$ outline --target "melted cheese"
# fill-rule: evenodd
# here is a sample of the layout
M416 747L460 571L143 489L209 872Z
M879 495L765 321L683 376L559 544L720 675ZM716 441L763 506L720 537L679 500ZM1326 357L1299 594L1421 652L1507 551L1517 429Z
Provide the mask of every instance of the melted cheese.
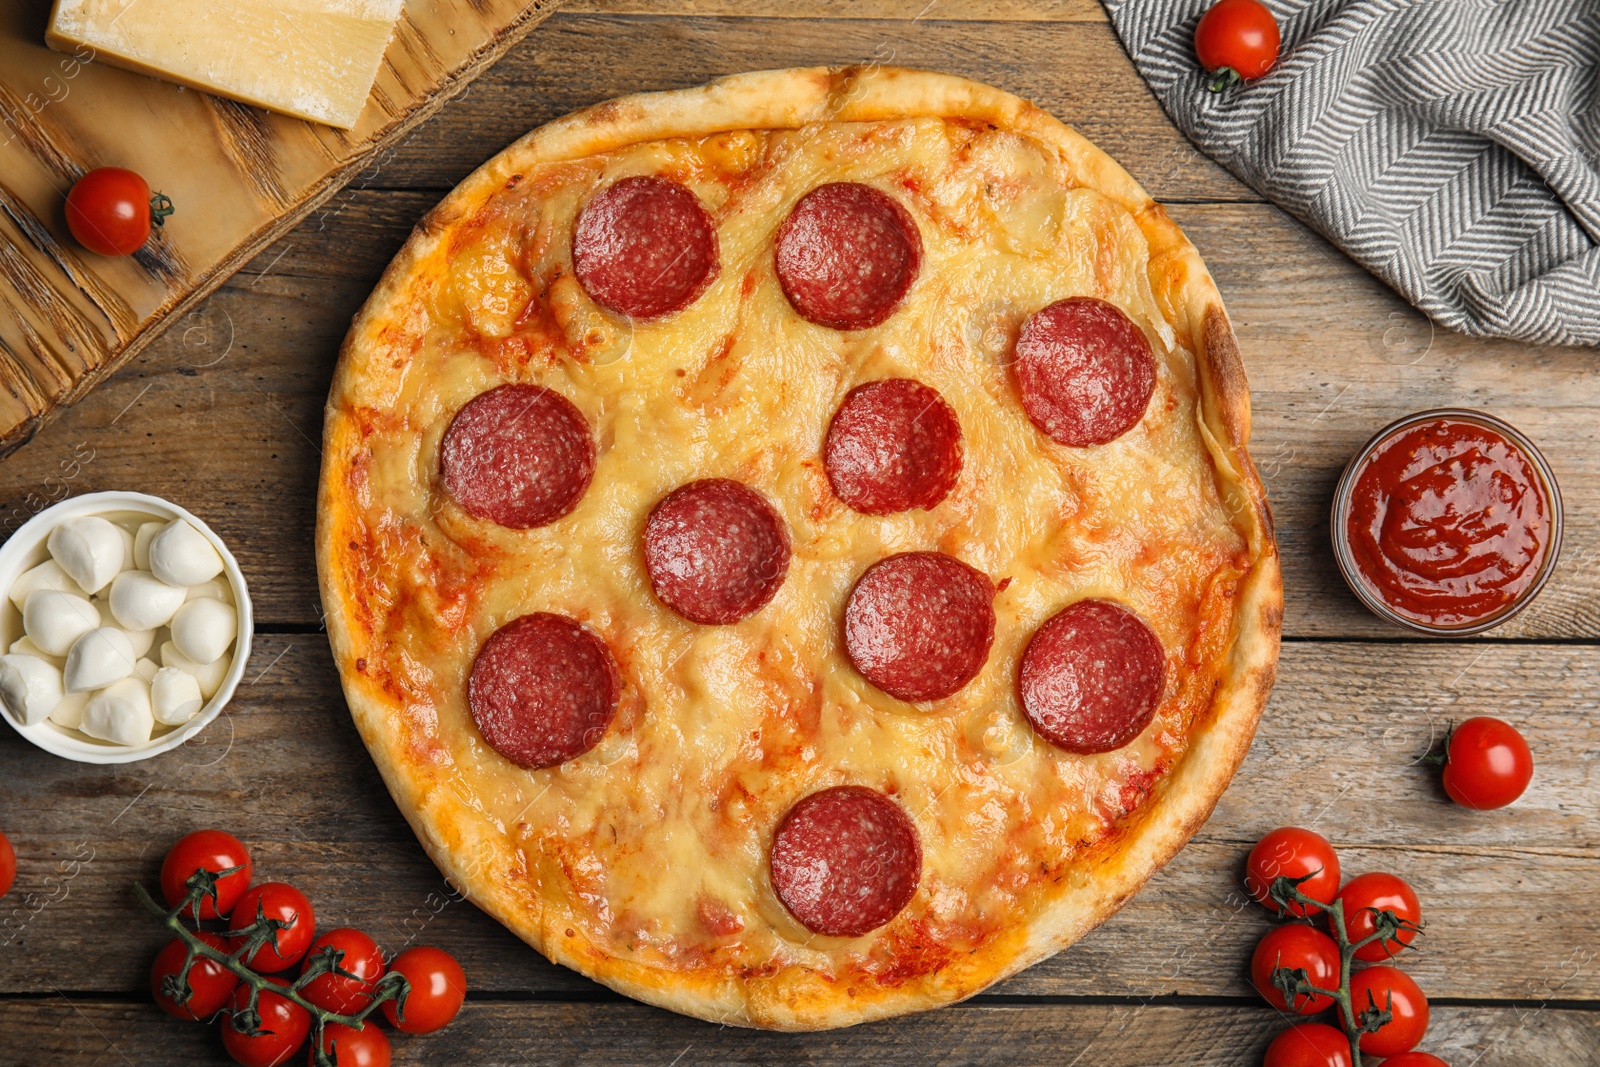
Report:
M1185 745L1193 718L1208 706L1247 549L1222 499L1197 420L1196 366L1153 300L1142 231L1122 207L1077 183L1063 161L1034 142L996 131L925 119L650 143L521 175L457 230L450 269L398 327L414 354L401 372L356 384L371 459L351 475L370 535L365 607L374 619L374 665L408 710L394 725L438 764L461 800L490 816L526 861L556 919L613 955L669 969L718 968L730 977L790 963L828 974L925 970L1036 914L1071 867L1143 802ZM531 610L569 613L607 639L627 681L618 720L597 749L559 768L525 772L486 747L465 706L465 683L478 647L500 626ZM895 552L947 551L1000 582L995 647L979 677L949 700L914 707L884 695L856 673L841 648L840 617L851 586L870 563ZM859 940L812 937L785 912L768 883L767 850L778 818L803 795L848 782L891 793L916 823L925 855L920 891L897 920ZM1169 652L1168 690L1152 726L1124 750L1088 758L1060 752L1032 735L1015 697L1016 663L1037 626L1082 597L1112 597L1144 617ZM455 410L503 381L541 382L570 398L592 423L601 451L592 487L572 515L540 530L510 531L468 517L443 493L437 474L438 441ZM657 602L645 577L639 540L649 508L674 487L705 476L740 479L773 500L793 533L794 557L786 582L765 610L731 627L694 626ZM850 334L811 325L792 312L773 274L773 236L792 205L817 183L870 182L904 202L923 232L925 261L904 305L881 327ZM717 219L722 273L696 304L659 322L628 325L596 308L571 276L571 221L587 197L630 174L664 174L693 188ZM1114 443L1080 451L1053 445L1024 416L1007 363L1021 321L1051 301L1080 294L1112 300L1145 329L1159 358L1158 385L1143 421ZM830 416L851 387L883 376L912 376L939 390L960 416L966 459L956 488L938 508L876 518L853 513L831 495L819 455Z

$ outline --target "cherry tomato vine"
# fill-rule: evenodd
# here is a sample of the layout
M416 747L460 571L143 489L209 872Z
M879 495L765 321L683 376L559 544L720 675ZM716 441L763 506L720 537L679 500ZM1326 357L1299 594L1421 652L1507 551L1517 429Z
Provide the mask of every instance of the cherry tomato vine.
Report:
M1283 1002L1295 1011L1313 1012L1331 1002L1349 1045L1352 1067L1362 1067L1363 1042L1369 1054L1388 1047L1384 1055L1392 1056L1407 1050L1393 1047L1400 1035L1385 1035L1388 1040L1375 1046L1372 1036L1398 1020L1409 1028L1414 1025L1415 1013L1407 1003L1407 993L1414 993L1414 1002L1420 1002L1422 1028L1426 1028L1426 1001L1408 978L1396 970L1405 983L1398 1012L1393 988L1385 991L1381 1006L1373 992L1381 976L1373 973L1393 969L1376 967L1358 973L1372 978L1352 984L1352 962L1369 957L1365 950L1407 946L1421 929L1419 921L1386 908L1363 908L1357 916L1345 916L1346 899L1342 894L1327 901L1301 891L1301 885L1320 879L1322 868L1302 874L1275 876L1267 889L1262 903L1283 914L1303 916L1324 914L1338 953L1336 988L1316 985L1306 967L1273 966L1268 974L1268 983L1277 996L1261 990L1270 1003ZM1364 931L1364 935L1352 940L1350 930ZM1420 1028L1406 1048L1421 1038Z
M312 1067L389 1063L389 1043L372 1015L377 1012L403 1033L429 1033L451 1022L462 1006L466 983L458 962L437 948L413 947L398 955L386 969L376 943L356 929L329 930L313 941L315 921L309 900L290 886L269 882L250 887L251 862L248 851L234 837L220 831L200 831L183 839L169 852L162 871L162 905L140 884L133 885L138 901L176 936L159 952L152 969L152 993L159 1007L179 1019L204 1020L224 1013L223 1044L234 1059L248 1067L274 1067L293 1057L310 1037ZM201 928L201 918L232 927L226 931ZM270 973L298 966L298 977Z
M322 1032L330 1023L361 1031L367 1018L388 1001L395 1001L395 1014L404 1019L404 1003L411 984L400 972L390 971L375 981L367 1005L350 1014L328 1010L301 995L302 988L319 977L330 974L358 981L362 977L342 968L344 950L333 945L323 946L308 954L303 972L285 986L284 979L258 973L242 962L292 924L280 919L262 916L244 928L229 930L225 936L234 950L224 951L185 924L182 917L189 909L217 900L217 883L241 868L228 868L216 873L199 867L186 881L188 891L177 906L168 910L156 902L141 884L134 883L134 891L140 902L185 944L188 953L178 971L163 981L162 994L179 1006L187 1004L193 992L188 981L189 972L200 960L208 960L231 972L250 989L243 1007L230 1013L230 1025L240 1034L250 1037L263 1035L260 996L268 991L301 1008L310 1016L314 1064L318 1067L334 1067L335 1059L323 1049Z

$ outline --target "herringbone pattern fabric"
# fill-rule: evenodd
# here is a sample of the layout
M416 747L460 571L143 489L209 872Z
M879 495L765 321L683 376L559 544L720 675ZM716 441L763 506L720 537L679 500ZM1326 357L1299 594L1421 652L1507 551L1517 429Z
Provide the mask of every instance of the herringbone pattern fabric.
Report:
M1267 0L1284 33L1283 60L1260 81L1216 94L1208 92L1192 48L1194 25L1212 0L1105 0L1112 20L1135 64L1175 122L1198 146L1256 189L1334 242L1440 324L1463 332L1549 343L1600 345L1600 0Z

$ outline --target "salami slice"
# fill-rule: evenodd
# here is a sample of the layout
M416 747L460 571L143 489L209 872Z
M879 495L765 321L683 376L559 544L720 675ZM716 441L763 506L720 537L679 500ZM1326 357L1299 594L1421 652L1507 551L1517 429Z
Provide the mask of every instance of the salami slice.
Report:
M1016 366L1023 408L1037 428L1056 442L1073 448L1104 444L1122 435L1140 421L1155 387L1156 367L1150 344L1142 329L1116 306L1100 299L1081 297L1057 301L1034 314L1024 324L1015 347Z
M791 557L790 537L783 519L764 497L735 480L708 479L689 483L673 491L655 506L647 522L644 541L645 566L656 594L669 608L691 621L703 624L725 624L739 621L767 605L784 581Z
M831 421L825 445L825 469L834 491L850 508L866 514L881 515L918 508L930 509L938 505L955 485L962 465L961 429L954 411L936 390L912 379L888 379L860 385L848 394Z
M871 788L844 786L813 793L795 804L782 820L774 836L770 860L772 883L781 902L802 925L816 934L856 938L888 923L912 900L921 879L922 855L916 828L899 804Z
M1147 728L1164 692L1166 655L1159 640L1139 617L1115 604L1100 600L1083 600L1056 614L1036 632L1023 655L1019 673L1019 693L1023 710L1038 732L1052 743L1071 752L1087 754L1111 751L1126 745Z
M585 290L596 303L620 315L642 319L658 318L689 306L712 282L719 271L719 252L714 221L694 193L682 185L658 176L622 178L589 201L577 216L572 239L573 270Z
M509 622L486 641L475 659L468 683L469 709L485 741L504 757L525 768L538 769L557 765L582 755L598 744L613 720L620 694L620 677L609 647L597 636L567 616L537 612Z
M882 691L906 701L940 700L957 692L976 676L988 658L995 632L994 587L987 576L955 558L936 552L914 552L888 557L869 568L857 582L845 609L844 632L847 653L859 672Z
M817 187L800 199L781 227L776 240L776 270L782 288L794 309L808 321L838 330L862 330L886 321L910 288L920 268L922 242L915 222L902 205L879 189L856 183L833 183Z
M544 526L572 512L590 485L595 468L596 450L587 420L571 402L555 391L528 384L505 384L481 394L459 409L443 437L440 454L441 475L447 492L471 515L509 528L522 529Z

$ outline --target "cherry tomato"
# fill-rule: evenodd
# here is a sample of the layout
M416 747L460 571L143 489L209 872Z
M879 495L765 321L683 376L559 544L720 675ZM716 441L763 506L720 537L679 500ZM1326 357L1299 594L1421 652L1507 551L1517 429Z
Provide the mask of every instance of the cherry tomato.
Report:
M241 869L217 880L215 902L210 896L200 899L198 918L211 919L228 914L249 887L253 868L251 857L243 844L231 834L216 829L205 829L188 834L171 847L163 862L160 879L163 896L169 906L177 906L188 894L187 879L201 868L214 873L237 867ZM186 909L185 915L192 915L192 909Z
M356 976L352 978L329 971L317 976L300 988L301 995L313 1004L339 1014L355 1014L371 1002L375 982L384 972L381 952L372 939L361 931L350 928L336 928L320 935L313 943L306 955L302 974L321 948L329 947L343 951L343 957L335 966Z
M1339 984L1340 958L1338 945L1331 937L1312 927L1296 922L1273 928L1259 943L1252 956L1251 968L1252 982L1265 1000L1277 1009L1311 1015L1332 1006L1333 998L1323 995L1304 995L1297 997L1292 1005L1288 1003L1281 989L1272 984L1271 976L1275 968L1305 971L1310 984L1323 989L1337 989Z
M158 1006L174 1017L194 1021L205 1021L227 1006L240 980L233 972L220 964L202 956L197 957L187 976L187 984L190 991L188 999L182 1005L164 992L163 987L168 977L177 975L182 968L187 952L187 946L181 938L173 938L159 952L152 966L150 980L152 994ZM224 939L216 934L202 930L195 935L218 951L228 952Z
M1372 872L1359 875L1340 889L1339 898L1343 903L1346 937L1353 944L1374 934L1376 917L1379 911L1388 911L1413 926L1401 928L1393 938L1371 943L1355 951L1355 958L1367 962L1378 962L1389 958L1413 942L1417 932L1415 926L1420 923L1420 905L1416 894L1406 882L1391 873Z
M0 831L0 897L5 896L14 884L17 866L15 851L9 839L4 833Z
M231 931L243 930L257 920L258 915L288 923L286 927L276 931L273 939L265 942L243 959L246 964L263 973L273 973L285 970L300 960L306 953L314 937L315 923L314 912L308 899L298 890L284 883L268 882L250 888L239 900L232 911L229 922ZM229 939L235 951L246 940L241 937Z
M1438 1057L1427 1053L1412 1051L1384 1060L1383 1067L1450 1067L1445 1061Z
M1268 895L1275 878L1282 876L1292 878L1311 876L1297 886L1302 894L1325 903L1331 903L1339 889L1340 871L1337 855L1327 840L1313 831L1292 827L1285 827L1269 832L1253 848L1247 861L1246 888L1253 898L1275 912L1281 909ZM1304 916L1316 910L1297 903L1288 908L1290 915Z
M1402 971L1390 966L1371 966L1351 976L1350 989L1352 1006L1357 1016L1374 1006L1391 1011L1394 1018L1376 1031L1363 1034L1358 1041L1361 1052L1381 1057L1392 1057L1411 1050L1420 1042L1427 1028L1430 1013L1427 999L1413 980Z
M170 200L158 194L153 197L148 183L134 171L107 166L89 171L72 186L66 200L65 214L68 226L75 239L89 251L108 256L128 255L138 251L148 239L153 221L157 224L172 211Z
M398 955L390 965L389 971L402 973L410 983L410 990L401 1009L397 1009L397 1000L385 1000L380 1008L390 1023L403 1032L414 1034L431 1033L453 1021L461 1008L466 990L466 980L461 967L453 957L439 949L424 946L409 949Z
M1492 717L1475 717L1466 720L1454 728L1448 741L1442 783L1449 796L1459 805L1476 810L1496 809L1509 805L1523 794L1533 777L1533 759L1525 740L1513 726Z
M260 1016L259 1034L254 1037L238 1032L229 1018L221 1027L223 1044L231 1057L245 1067L276 1067L288 1061L307 1039L312 1018L305 1009L280 995L263 989L256 1007ZM240 1011L248 1005L250 986L242 983L234 992L231 1002L231 1011ZM289 984L282 979L269 977L270 982L284 986Z
M1298 1023L1279 1034L1267 1048L1263 1061L1263 1067L1352 1067L1353 1059L1348 1041L1343 1033L1334 1027L1323 1023Z
M322 1051L330 1054L336 1067L391 1067L391 1050L388 1038L375 1022L365 1022L359 1031L339 1023L329 1023L324 1028L321 1040ZM307 1062L315 1067L315 1054L309 1053Z
M1196 27L1194 42L1197 57L1206 71L1224 73L1224 78L1212 81L1213 92L1240 78L1254 79L1266 74L1277 60L1281 42L1279 28L1270 11L1258 0L1218 0L1202 17Z

